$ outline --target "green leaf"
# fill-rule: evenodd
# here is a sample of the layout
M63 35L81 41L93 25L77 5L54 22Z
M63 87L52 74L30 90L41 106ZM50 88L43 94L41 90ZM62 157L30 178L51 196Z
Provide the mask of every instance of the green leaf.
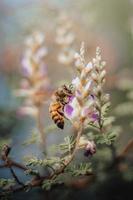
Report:
M4 145L5 144L9 145L9 147L12 141L11 139L6 139L0 138L0 151L1 151Z
M115 117L114 116L111 116L104 118L103 122L104 120L103 126L105 127L112 124L115 120Z
M43 160L35 158L35 157L28 159L27 163L25 164L28 166L42 166L43 164Z
M26 175L38 175L40 173L36 170L29 169L25 171L24 171Z
M95 138L97 144L104 144L111 145L113 142L114 144L114 142L116 139L118 135L116 132L109 132L111 133L106 133L101 135L97 135Z
M45 180L42 185L42 189L50 190L52 186L54 183L54 181L50 180Z
M74 145L75 141L74 142L74 137L72 136L68 136L64 138L64 140L65 142L59 145L60 151L62 151L64 153L70 153Z
M0 181L0 188L4 189L5 187L9 187L14 185L15 183L14 179L7 179L1 178Z
M44 131L45 133L46 134L47 134L57 129L58 127L54 124L50 124L52 125L47 126Z
M39 139L38 134L37 133L33 133L30 137L30 138L25 141L24 141L22 145L26 146L32 144L36 143Z
M61 159L58 157L52 157L44 159L39 159L35 157L28 159L27 163L25 164L28 166L34 166L32 167L39 166L53 166L55 164L61 163Z
M58 175L55 179L52 179L43 181L42 188L42 189L49 190L51 189L51 187L57 184L61 184L65 181L62 181L62 177L61 179L62 175Z
M50 151L54 151L58 152L62 154L70 153L74 146L75 141L73 136L68 136L64 138L64 142L60 144L56 145L52 145L49 149Z
M107 102L107 103L103 105L101 111L103 116L105 116L107 114L110 107L110 102Z
M72 176L74 176L86 175L90 174L92 172L91 165L90 163L81 163L78 165L74 165L67 167L65 171L69 173L71 173Z

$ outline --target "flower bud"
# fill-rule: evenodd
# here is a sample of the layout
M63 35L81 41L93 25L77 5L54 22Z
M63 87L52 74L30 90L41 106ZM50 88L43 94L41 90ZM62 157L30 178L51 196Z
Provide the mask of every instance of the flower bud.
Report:
M86 67L86 69L85 67L86 73L90 73L92 71L93 67L92 63L90 62L89 62Z
M103 102L105 103L109 102L110 99L110 95L109 94L105 94L103 97Z
M94 90L94 94L97 96L101 96L102 90L102 88L99 84Z
M97 82L98 78L96 74L97 73L92 73L91 76L93 80Z
M107 71L103 70L100 75L101 83L104 78L105 78L106 72Z
M92 60L95 65L96 62L96 58L93 58Z
M89 157L87 156L91 156L96 153L96 143L95 145L94 141L88 141L88 142L85 148L84 156Z
M105 67L106 63L107 62L103 61L101 63L102 69Z
M83 93L83 97L86 98L89 94L91 90L92 81L91 80L89 81L88 82L85 87Z

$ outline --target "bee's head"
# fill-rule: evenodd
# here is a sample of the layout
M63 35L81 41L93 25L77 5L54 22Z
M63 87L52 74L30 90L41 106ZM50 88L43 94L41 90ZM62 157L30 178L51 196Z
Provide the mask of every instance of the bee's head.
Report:
M61 86L63 87L57 88L59 89L55 92L56 100L64 104L67 103L68 103L69 97L71 97L73 94L71 87L72 86L67 87L66 85Z

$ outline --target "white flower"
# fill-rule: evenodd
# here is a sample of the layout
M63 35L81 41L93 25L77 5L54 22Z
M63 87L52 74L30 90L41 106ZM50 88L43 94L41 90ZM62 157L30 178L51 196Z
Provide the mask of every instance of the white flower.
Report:
M71 63L73 60L74 55L74 51L71 49L70 49L66 51L65 50L59 54L58 59L60 63L67 64Z
M73 79L72 82L72 83L76 90L77 89L81 87L81 83L79 77L77 77Z
M25 43L28 47L32 47L34 44L34 40L32 36L30 36L26 38Z
M46 47L41 47L43 48L39 48L37 52L35 53L34 58L34 59L38 62L44 57L47 55L48 51Z
M32 107L27 106L27 108L25 105L24 107L20 107L17 111L17 115L20 116L28 115L32 116L36 116L37 114L37 109L36 108L32 106Z
M45 38L45 35L42 33L38 31L37 31L33 33L33 37L35 38L35 42L36 42L40 45L44 42Z
M86 72L90 72L93 68L92 62L89 62L86 67L85 70L86 68Z

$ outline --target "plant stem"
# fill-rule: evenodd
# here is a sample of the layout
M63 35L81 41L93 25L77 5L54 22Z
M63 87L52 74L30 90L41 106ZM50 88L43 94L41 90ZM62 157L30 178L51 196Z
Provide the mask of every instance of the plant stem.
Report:
M24 185L19 179L14 171L12 167L9 167L11 173L16 182L20 185L24 186Z
M20 169L26 171L24 170L28 170L28 168L22 164L16 162L10 159L8 159L8 163L3 163L5 164L0 165L0 168L8 168L9 166L9 165Z
M38 109L37 121L37 125L40 135L40 140L43 146L45 143L45 136L44 127L42 123L42 105L40 105L37 107Z
M70 164L74 157L77 151L80 138L83 130L83 126L81 122L78 129L77 127L78 133L77 131L77 135L75 140L75 144L71 155L70 154L70 158L66 161L68 162L64 163L64 165L56 172L50 177L50 179L54 179L60 174L63 172L64 172L65 168Z
M14 177L16 181L20 186L16 188L12 188L12 192L15 192L20 191L26 188L26 187L30 187L29 188L41 186L45 180L56 179L57 176L64 172L65 168L69 165L74 158L75 155L78 149L79 141L83 131L83 124L82 122L77 126L79 127L75 126L75 127L77 131L77 135L75 141L74 147L72 152L70 156L66 161L67 162L63 163L63 167L62 165L59 170L54 172L51 174L47 176L42 177L40 176L35 176L34 179L32 179L28 185L21 183L15 174L11 167L11 165L8 165L9 169L10 167L11 172ZM11 161L14 163L16 162ZM5 158L8 159L8 157ZM92 175L91 173L90 175Z
M99 113L99 118L98 122L99 126L99 132L102 133L103 133L102 127L103 129L102 116L102 107L101 94L100 94L98 98L99 98L99 101L100 107L98 111Z

